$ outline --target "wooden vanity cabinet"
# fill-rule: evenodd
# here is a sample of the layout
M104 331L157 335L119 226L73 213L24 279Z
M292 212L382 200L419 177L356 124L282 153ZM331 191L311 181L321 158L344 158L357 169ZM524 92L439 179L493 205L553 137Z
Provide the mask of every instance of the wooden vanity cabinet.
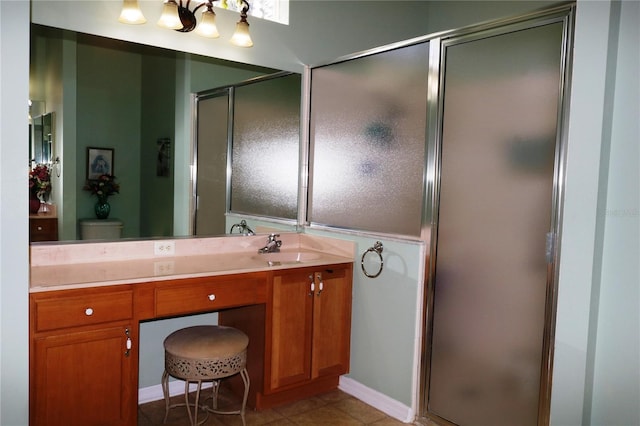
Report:
M271 325L267 337L267 361L270 366L266 372L265 394L281 392L305 396L335 388L340 375L349 372L352 287L352 264L339 264L312 268L293 269L274 272L271 289L271 301L268 316ZM278 396L274 395L270 398L278 401Z
M336 264L326 266L308 267L219 276L162 280L141 283L36 292L30 293L30 426L69 426L78 425L133 426L137 421L139 321L206 312L219 312L219 324L237 327L250 337L247 362L251 381L249 405L261 410L337 388L339 376L349 371L352 286L352 264Z
M136 423L137 379L137 346L132 343L137 340L137 327L133 326L133 293L129 285L122 286L32 293L30 297L30 335L31 341L30 364L30 425L62 426L79 425L131 425Z

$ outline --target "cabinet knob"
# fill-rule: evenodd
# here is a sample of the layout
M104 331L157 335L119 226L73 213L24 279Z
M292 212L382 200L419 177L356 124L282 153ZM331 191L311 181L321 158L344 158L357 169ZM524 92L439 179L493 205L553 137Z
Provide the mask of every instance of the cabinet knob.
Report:
M85 313L85 315L89 316L93 315L93 309L91 308L86 308Z
M216 298L215 294L210 294L209 293L208 298L210 301L214 301Z
M43 227L42 229L42 226L37 226L37 230L40 231L42 231Z

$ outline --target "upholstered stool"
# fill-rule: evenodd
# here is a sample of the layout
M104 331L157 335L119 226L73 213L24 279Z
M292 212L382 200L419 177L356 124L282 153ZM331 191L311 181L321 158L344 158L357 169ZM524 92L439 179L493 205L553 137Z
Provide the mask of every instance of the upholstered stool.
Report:
M162 385L165 401L166 412L164 420L165 424L170 409L179 406L186 406L191 425L203 424L208 419L208 412L219 414L239 414L245 425L245 411L249 388L249 377L246 368L246 352L249 339L243 332L232 327L218 326L194 326L175 331L164 340L165 356L165 370L162 377ZM217 399L220 380L239 373L244 383L244 395L240 410L234 411L221 411L217 409ZM185 403L169 405L168 379L169 375L185 381ZM212 408L199 404L200 393L202 382L213 382L213 397ZM190 382L197 385L195 403L190 403L188 395ZM199 424L197 419L198 409L206 410L207 415ZM193 407L193 415L190 408Z

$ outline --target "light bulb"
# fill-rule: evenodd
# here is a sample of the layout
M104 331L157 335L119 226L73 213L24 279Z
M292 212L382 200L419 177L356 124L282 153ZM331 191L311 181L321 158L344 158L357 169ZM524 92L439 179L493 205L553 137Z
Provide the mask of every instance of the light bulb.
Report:
M201 19L195 31L198 34L204 37L213 38L219 38L219 33L217 27L215 23L216 15L213 11L209 9L204 11L201 16Z
M235 45L241 47L252 47L253 45L249 32L249 25L247 21L242 18L236 25L236 29L230 41Z
M179 29L184 28L178 14L178 6L176 2L172 0L167 0L164 4L162 14L156 25L170 29Z
M118 20L122 23L131 24L145 24L146 20L141 11L138 4L138 0L124 0L122 9Z

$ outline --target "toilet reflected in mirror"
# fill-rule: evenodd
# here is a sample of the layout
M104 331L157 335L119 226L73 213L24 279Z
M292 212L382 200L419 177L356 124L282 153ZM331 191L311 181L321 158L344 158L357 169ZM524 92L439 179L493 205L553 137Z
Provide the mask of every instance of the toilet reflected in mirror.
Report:
M111 241L120 239L122 235L122 231L124 226L122 221L118 219L80 219L80 235L82 240L104 240Z

